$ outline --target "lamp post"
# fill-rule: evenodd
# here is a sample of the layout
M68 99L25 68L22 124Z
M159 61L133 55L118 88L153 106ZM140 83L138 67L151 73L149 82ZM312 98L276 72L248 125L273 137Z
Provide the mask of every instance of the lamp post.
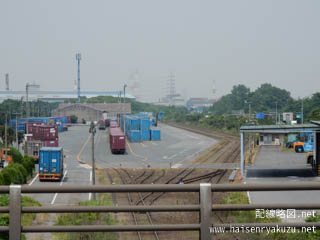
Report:
M251 102L250 102L246 100L245 99L245 103L247 103L249 108L248 111L249 111L248 116L249 114L248 118L249 124L251 120Z
M275 122L277 126L278 123L278 114L277 101L276 104L276 121Z
M89 128L89 133L91 133L92 147L91 145L92 161L92 184L95 185L95 165L94 148L94 138L96 131L95 126L93 122L91 122L90 129ZM96 194L94 191L93 196L93 200L96 200Z
M125 90L127 86L128 85L124 84L123 89L123 94L124 92L123 99L123 103L125 103Z

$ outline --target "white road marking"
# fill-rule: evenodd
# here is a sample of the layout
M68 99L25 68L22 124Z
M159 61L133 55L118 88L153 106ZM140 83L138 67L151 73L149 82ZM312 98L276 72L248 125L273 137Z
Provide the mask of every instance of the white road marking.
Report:
M55 194L52 201L51 202L52 206L53 205L55 201L58 194L59 193L55 193Z
M58 193L55 193L55 194L52 201L51 200L51 205L53 205L57 197ZM60 183L60 186L62 186L63 182L64 179L68 171L67 170L64 174L62 179Z
M159 145L153 142L150 143L156 146Z
M168 157L169 156L164 156L163 159L167 159Z
M30 187L38 177L39 174L37 174L34 178L29 184Z
M79 164L79 167L82 167L86 169L91 169L93 167L83 164Z
M247 191L247 195L249 204L251 204L252 203L250 193L251 192ZM246 184L246 181L244 181L244 184Z
M202 141L198 143L198 145L203 144L203 141Z

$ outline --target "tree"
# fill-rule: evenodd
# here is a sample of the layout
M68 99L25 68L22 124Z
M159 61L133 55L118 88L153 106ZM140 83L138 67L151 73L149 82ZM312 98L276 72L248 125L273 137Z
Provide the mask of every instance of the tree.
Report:
M308 116L308 119L311 120L320 120L320 108L316 108L315 110L314 108Z
M78 117L74 115L71 115L70 118L71 119L71 123L77 123L78 119Z

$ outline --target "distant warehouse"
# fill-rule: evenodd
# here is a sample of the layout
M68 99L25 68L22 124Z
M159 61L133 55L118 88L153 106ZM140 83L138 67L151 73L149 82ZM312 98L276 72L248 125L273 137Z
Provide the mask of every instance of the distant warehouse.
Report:
M61 103L58 108L52 111L52 115L57 117L64 116L69 116L74 115L78 117L78 121L81 121L83 119L87 121L98 121L105 118L115 117L119 114L131 114L131 104L129 103L80 103L73 104L69 103Z
M28 92L28 100L31 101L37 101L37 100L49 102L63 102L67 100L73 99L77 99L77 92L73 91L46 91L35 89L30 88ZM21 100L22 97L26 99L26 91L24 90L22 91L6 90L4 91L0 91L0 102L2 102L7 99ZM81 96L89 98L93 97L102 96L111 96L116 97L120 96L121 92L119 91L81 91ZM128 93L126 93L126 98L135 99L135 97Z

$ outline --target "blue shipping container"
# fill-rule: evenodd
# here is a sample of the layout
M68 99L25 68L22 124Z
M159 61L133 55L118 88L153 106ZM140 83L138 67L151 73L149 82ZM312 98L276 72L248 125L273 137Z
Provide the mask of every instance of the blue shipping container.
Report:
M127 132L128 136L128 140L131 142L141 142L141 132L138 130L130 130Z
M138 118L136 118L128 117L128 123L129 121L128 128L130 130L140 130L140 122Z
M144 141L150 141L150 130L141 130L141 140Z
M140 129L143 130L149 130L150 128L150 118L141 118L140 121Z
M63 148L59 147L44 147L40 149L39 160L39 177L40 181L43 180L61 180L63 175Z
M161 131L158 129L152 129L150 130L151 136L151 140L154 141L160 141L161 139Z

